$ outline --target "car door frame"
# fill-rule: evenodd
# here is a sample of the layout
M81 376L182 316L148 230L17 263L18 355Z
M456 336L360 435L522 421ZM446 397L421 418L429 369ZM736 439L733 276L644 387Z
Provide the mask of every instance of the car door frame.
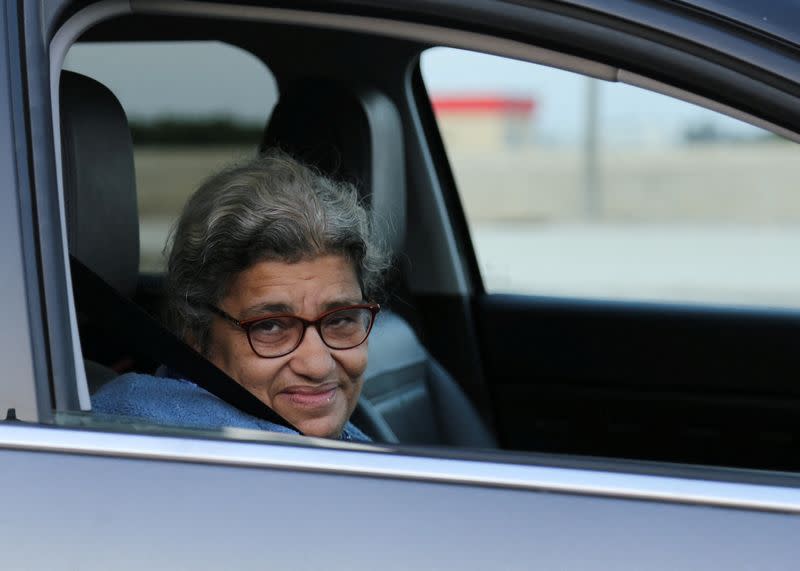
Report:
M4 272L2 292L5 303L5 333L0 344L6 373L0 387L0 418L19 418L32 421L48 421L53 415L51 353L47 315L43 301L44 282L39 261L38 211L41 205L37 199L34 172L34 136L29 109L37 104L36 97L28 90L26 58L29 38L24 27L24 8L19 2L4 3L0 13L0 26L3 36L0 46L0 77L4 77L3 88L0 92L0 114L4 119L1 123L7 127L0 132L0 176L4 181L0 207L3 216L0 259Z

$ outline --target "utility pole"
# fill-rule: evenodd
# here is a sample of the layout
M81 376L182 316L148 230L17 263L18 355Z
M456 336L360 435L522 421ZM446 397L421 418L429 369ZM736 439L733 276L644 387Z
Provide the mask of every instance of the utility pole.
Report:
M598 116L599 80L587 76L585 84L585 122L583 148L583 202L584 218L590 221L602 218L603 205L602 201L598 159Z

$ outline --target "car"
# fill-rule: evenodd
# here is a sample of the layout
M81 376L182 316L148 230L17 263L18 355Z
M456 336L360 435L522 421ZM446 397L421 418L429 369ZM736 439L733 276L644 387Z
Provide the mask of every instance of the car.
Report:
M0 479L3 564L9 568L531 569L793 568L800 502L796 444L800 436L796 341L800 319L792 288L794 160L800 138L800 11L790 2L627 0L233 2L178 0L38 0L4 5L0 49L0 156L4 325L0 347L7 372L0 386ZM177 110L188 112L219 85L249 94L258 67L277 96L261 95L256 107L267 110L252 146L281 146L325 172L360 183L397 257L386 306L370 346L368 378L356 419L374 439L361 444L245 430L201 431L93 416L90 393L119 372L181 362L226 395L225 380L163 328L156 317L163 300L163 265L146 259L172 219L139 218L144 193L173 217L191 186L171 177L213 161L208 146L188 159L141 143L162 127L140 120L102 76L121 77L142 97L168 93L150 87L157 63L139 67L114 48L149 49L165 62L171 46L189 54L176 71ZM446 93L435 93L436 74L457 68L481 87L502 67L518 75L565 73L561 95ZM684 238L684 249L671 258L635 216L671 221L686 203L711 214L697 227L670 226L667 235ZM240 84L206 49L232 50L255 65ZM597 88L613 84L601 96L614 98L623 84L657 99L617 98L619 114L602 115ZM661 130L656 144L626 120L637 110ZM708 278L724 290L707 288L702 268L727 256L735 262ZM577 102L548 125L532 119L571 98ZM218 146L234 126L215 122L201 134ZM178 84L199 77L210 80L181 93ZM664 269L667 285L640 279ZM751 233L725 233L743 219ZM603 121L618 140L598 137Z

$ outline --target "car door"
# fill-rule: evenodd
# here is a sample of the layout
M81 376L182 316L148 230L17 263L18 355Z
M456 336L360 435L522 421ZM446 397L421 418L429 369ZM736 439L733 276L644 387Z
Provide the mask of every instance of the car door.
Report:
M3 471L0 477L7 516L0 519L6 565L13 568L77 567L87 569L190 568L194 569L279 567L297 569L406 569L412 567L443 569L526 569L542 567L593 569L664 569L704 567L789 569L793 567L794 540L798 527L796 490L773 485L711 484L698 480L538 466L429 457L386 450L342 450L307 447L298 442L240 443L209 440L7 425L1 427Z
M6 36L4 44L25 52L25 68L12 77L24 84L25 102L7 114L25 144L5 147L0 161L28 163L36 184L30 190L18 182L9 187L31 200L10 203L12 215L37 239L30 255L38 268L54 263L46 286L28 284L4 301L6 309L25 308L33 325L47 331L41 354L45 367L35 367L38 338L23 336L7 360L31 370L12 379L19 392L3 393L3 406L15 406L24 422L0 423L0 490L5 506L0 522L4 561L10 568L261 568L265 567L366 569L447 568L462 569L554 567L629 569L721 566L791 568L800 502L794 476L735 471L516 453L512 451L473 451L332 443L272 434L237 432L224 435L146 430L143 426L97 423L72 403L81 363L71 339L74 331L61 217L46 217L48 204L60 213L52 130L50 69L46 49L52 40L49 29L88 25L114 13L121 5L102 3L83 12L73 6L45 13L38 3L19 3L3 14L13 16L3 31L22 29L24 37ZM138 8L177 17L187 8L209 18L236 7L179 3L152 5L145 3ZM361 22L356 14L289 13L291 25L301 25L311 14L322 27ZM10 239L2 253L13 261L27 253L22 241ZM442 170L430 163L413 174L433 180ZM29 395L45 404L40 409L23 407ZM252 5L234 13L237 19L252 16ZM380 22L391 29L398 23L385 13ZM276 12L266 11L258 17L275 22ZM461 298L447 295L451 307Z

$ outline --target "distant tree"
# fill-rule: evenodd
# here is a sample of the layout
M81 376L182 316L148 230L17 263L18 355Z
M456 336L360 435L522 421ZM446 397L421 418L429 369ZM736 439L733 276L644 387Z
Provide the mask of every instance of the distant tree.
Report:
M168 116L149 121L131 120L130 125L134 145L186 145L197 146L258 144L261 138L264 126L256 124L244 123L225 116L220 116L204 118L173 116Z
M710 123L704 123L700 124L690 124L684 132L684 140L689 144L703 143L718 142L725 139L724 135L720 133L717 127Z
M687 144L730 143L756 143L780 141L785 139L769 131L755 131L751 133L734 133L722 131L715 125L711 123L701 123L699 124L691 124L684 130L683 139Z

